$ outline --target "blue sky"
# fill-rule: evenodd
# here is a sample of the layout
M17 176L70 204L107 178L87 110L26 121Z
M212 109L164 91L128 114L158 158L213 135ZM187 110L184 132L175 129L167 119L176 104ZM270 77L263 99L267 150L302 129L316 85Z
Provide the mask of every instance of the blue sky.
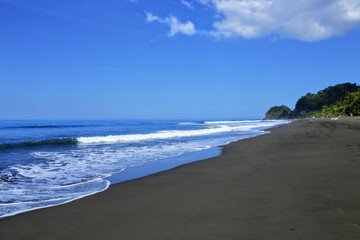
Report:
M309 92L316 92L330 85L347 82L360 83L360 0L302 0L295 4L282 0L156 0L111 0L107 1L87 0L76 1L70 0L57 1L53 0L0 0L0 119L41 119L45 118L80 119L86 118L105 119L141 118L146 119L178 118L185 119L215 119L262 118L269 107L284 104L293 109L298 98Z

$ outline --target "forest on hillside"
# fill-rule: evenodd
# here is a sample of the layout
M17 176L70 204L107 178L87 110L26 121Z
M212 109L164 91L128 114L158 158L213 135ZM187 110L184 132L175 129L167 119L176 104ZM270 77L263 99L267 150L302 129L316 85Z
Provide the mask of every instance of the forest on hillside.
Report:
M315 94L309 93L301 97L297 102L294 110L292 112L286 105L271 107L266 114L265 119L285 119L311 117L325 117L345 115L350 116L360 116L360 86L354 83L343 83L328 87L320 91Z

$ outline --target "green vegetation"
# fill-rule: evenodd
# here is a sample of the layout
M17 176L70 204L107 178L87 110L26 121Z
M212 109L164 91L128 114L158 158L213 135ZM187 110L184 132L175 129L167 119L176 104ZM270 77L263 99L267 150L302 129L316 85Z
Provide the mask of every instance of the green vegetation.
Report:
M315 117L327 117L344 115L351 116L360 116L360 87L355 84L345 83L329 87L314 94L309 93L299 99L296 104L294 111L292 111L284 105L271 107L267 113L265 119L288 119L292 118Z
M276 106L272 107L267 111L265 119L289 119L293 117L293 113L287 106L283 105L279 106Z
M297 101L296 106L294 110L294 117L307 117L309 112L316 111L321 112L324 105L328 106L334 104L338 101L340 101L344 98L347 93L352 92L357 92L360 88L355 84L347 83L343 83L345 84L340 84L333 86L327 88L318 92L317 94L313 94L309 93L302 97Z
M313 118L311 117L315 117L318 118L323 116L321 111L310 111L312 112L308 112L306 115L306 117Z
M325 105L323 106L322 111L322 116L326 117L335 116L345 115L350 116L360 116L360 90L359 88L358 92L347 93L343 98L341 101L337 101L336 103L329 106Z

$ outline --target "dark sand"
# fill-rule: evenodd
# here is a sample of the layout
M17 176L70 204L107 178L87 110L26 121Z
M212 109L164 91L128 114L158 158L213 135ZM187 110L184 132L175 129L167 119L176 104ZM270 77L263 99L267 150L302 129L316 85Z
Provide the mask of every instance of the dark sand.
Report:
M288 125L272 129L270 134L233 143L224 147L223 154L219 157L193 163L140 179L113 185L106 191L68 204L29 212L12 217L0 220L0 239L29 239L40 240L63 239L126 239L197 239L215 240L239 239L250 240L254 239L275 240L310 239L339 240L360 239L360 122L359 118L349 118L336 121L326 120L304 120Z

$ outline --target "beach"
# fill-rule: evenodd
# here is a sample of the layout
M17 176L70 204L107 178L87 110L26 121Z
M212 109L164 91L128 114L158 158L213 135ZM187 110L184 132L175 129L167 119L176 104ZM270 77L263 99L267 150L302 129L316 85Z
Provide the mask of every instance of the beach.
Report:
M267 130L272 133L234 142L224 146L221 156L184 165L177 168L134 180L112 185L106 191L65 204L24 213L0 220L0 239L128 239L269 239L360 239L360 117L352 118L301 120Z

